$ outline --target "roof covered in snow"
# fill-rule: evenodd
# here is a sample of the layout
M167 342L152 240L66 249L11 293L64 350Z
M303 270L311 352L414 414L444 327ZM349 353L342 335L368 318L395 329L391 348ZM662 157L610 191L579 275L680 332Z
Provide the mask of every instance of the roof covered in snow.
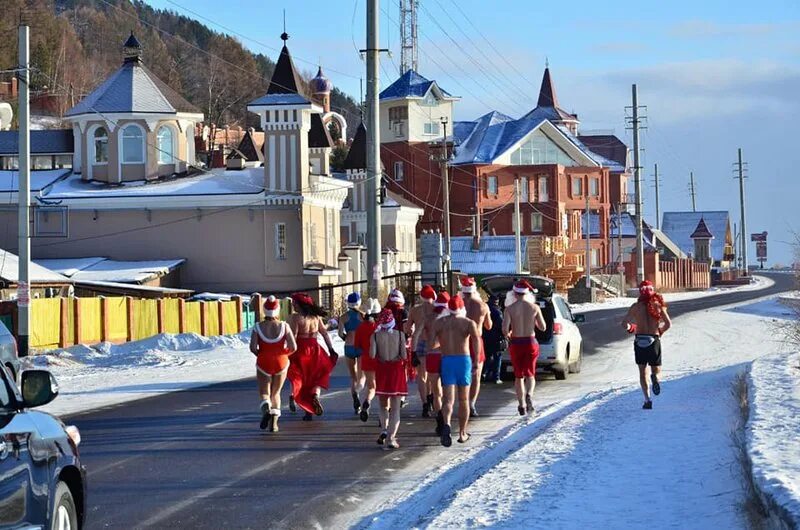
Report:
M379 99L421 98L425 96L432 87L435 87L443 98L448 99L458 99L439 87L436 81L429 80L422 76L412 69L410 69L380 93Z
M70 279L65 276L44 267L32 261L29 268L29 272L31 283L46 284L67 284L72 283ZM18 256L5 250L0 249L0 279L5 282L12 284L16 284L19 280L19 260Z
M694 232L702 218L709 231L715 237L711 241L711 257L716 261L724 261L725 246L730 232L730 214L726 211L699 211L697 212L664 212L662 221L661 230L687 254L694 254L694 243L691 238L692 233Z
M69 129L46 129L44 130L30 130L30 151L32 155L43 154L72 154L74 150L73 130ZM16 129L15 130L0 131L0 155L18 155L18 143L19 133Z
M141 284L165 275L184 264L186 260L181 258L168 260L140 261L118 261L100 257L88 257L90 258L58 259L49 259L35 260L36 264L61 274L75 281L88 282L86 281L125 283Z
M451 238L451 258L452 268L467 274L512 274L516 272L515 236L481 236L478 250L473 250L473 238L465 236ZM527 254L527 238L521 237L522 256Z
M40 191L61 177L71 172L71 169L57 169L53 170L39 170L30 172L30 188L31 192ZM18 192L19 188L19 172L15 170L0 170L0 193Z

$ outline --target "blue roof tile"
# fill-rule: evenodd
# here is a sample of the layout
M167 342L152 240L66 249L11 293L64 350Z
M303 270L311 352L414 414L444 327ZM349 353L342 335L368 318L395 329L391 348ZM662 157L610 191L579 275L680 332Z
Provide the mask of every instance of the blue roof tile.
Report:
M432 85L436 84L435 82L427 79L413 70L409 70L380 93L379 99L388 99L412 97L424 97ZM436 85L445 97L453 97L447 92Z
M716 261L723 261L727 236L730 225L730 214L726 211L700 211L696 212L667 212L663 214L661 229L685 254L694 254L694 243L690 237L697 227L701 217L714 237L711 241L711 257Z
M30 131L30 144L31 154L72 154L74 150L73 130L69 129L48 129L46 130L34 130ZM0 131L0 155L18 155L18 131L14 130Z
M451 237L451 261L453 269L462 271L467 274L514 274L516 271L515 236L481 236L478 250L473 250L473 237ZM527 248L527 238L521 237L522 254L526 256Z

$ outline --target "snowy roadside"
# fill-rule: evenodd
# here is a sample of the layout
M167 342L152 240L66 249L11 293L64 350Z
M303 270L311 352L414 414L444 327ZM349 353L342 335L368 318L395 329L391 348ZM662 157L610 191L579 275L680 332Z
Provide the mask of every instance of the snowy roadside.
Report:
M194 334L164 334L138 341L121 344L102 343L92 347L81 345L55 350L29 358L28 366L48 368L55 376L60 388L59 397L41 410L58 415L68 415L171 392L218 383L254 377L254 357L249 350L250 332L246 331L236 335L205 337ZM332 336L335 347L339 339Z
M762 290L771 287L775 282L769 278L762 276L754 275L752 283L748 285L732 287L713 287L709 289L701 291L694 291L667 293L663 295L666 302L675 302L695 299L735 292L752 291ZM574 312L583 312L607 309L615 309L623 307L628 307L634 303L637 299L630 297L621 297L617 298L610 298L603 302L576 304L569 304Z
M610 344L604 352L585 358L582 373L563 384L542 385L535 398L542 415L533 420L517 420L499 437L480 440L471 448L459 448L451 462L429 473L421 482L391 486L391 491L377 491L375 503L364 502L364 509L354 525L366 528L425 527L437 528L498 526L503 527L661 527L679 524L683 527L744 527L745 521L739 511L744 495L732 434L739 421L737 405L730 391L737 376L753 358L785 351L786 347L777 330L782 318L789 318L785 307L776 298L699 312L675 318L673 330L664 336L663 390L652 411L641 411L641 398L629 339Z
M748 389L750 404L750 414L747 426L747 444L755 484L768 505L785 521L791 521L794 527L800 527L800 437L800 352L791 355L779 354L765 357L753 362L748 379Z

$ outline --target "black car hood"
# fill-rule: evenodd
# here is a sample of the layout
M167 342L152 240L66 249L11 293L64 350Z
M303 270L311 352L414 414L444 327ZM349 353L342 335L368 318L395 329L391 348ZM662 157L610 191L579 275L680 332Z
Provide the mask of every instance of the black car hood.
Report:
M526 275L512 276L514 275L497 275L488 277L481 279L481 287L490 295L494 295L499 297L503 296L512 289L515 282L521 279L527 280L538 292L536 297L545 298L550 298L554 290L554 284L553 280L542 276Z

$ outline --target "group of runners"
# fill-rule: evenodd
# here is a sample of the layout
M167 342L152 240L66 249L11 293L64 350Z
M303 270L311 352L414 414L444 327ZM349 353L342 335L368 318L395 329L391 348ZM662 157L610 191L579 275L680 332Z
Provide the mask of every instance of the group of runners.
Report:
M415 380L422 405L421 417L435 419L435 431L443 446L451 447L454 435L452 421L456 408L458 421L457 441L462 444L469 440L469 418L478 416L477 403L483 373L487 381L500 381L500 352L507 346L514 372L518 415L534 413L533 395L539 347L535 330L545 330L546 323L535 297L536 291L526 280L517 281L506 298L502 315L495 297L487 303L479 296L474 278L462 277L460 294L453 295L426 285L419 292L420 302L408 310L400 290L392 290L384 307L375 299L362 300L358 292L347 296L348 311L338 320L338 333L344 341L344 353L351 381L350 387L354 412L363 422L367 422L377 395L380 432L377 443L387 449L397 449L401 410L405 405L410 380ZM258 386L261 399L261 428L277 433L281 412L281 390L287 379L291 386L289 410L303 409L305 422L323 414L320 393L329 386L330 374L338 360L325 321L326 313L307 293L296 293L291 296L293 311L285 323L280 320L279 301L271 295L264 304L264 320L255 325L249 347L256 357ZM654 395L659 395L660 337L670 326L665 303L647 281L640 288L640 300L629 309L623 324L630 333L636 333L634 345L646 409L652 408L646 373L648 365L652 367L651 381ZM489 366L484 370L487 354L485 345L491 348Z

